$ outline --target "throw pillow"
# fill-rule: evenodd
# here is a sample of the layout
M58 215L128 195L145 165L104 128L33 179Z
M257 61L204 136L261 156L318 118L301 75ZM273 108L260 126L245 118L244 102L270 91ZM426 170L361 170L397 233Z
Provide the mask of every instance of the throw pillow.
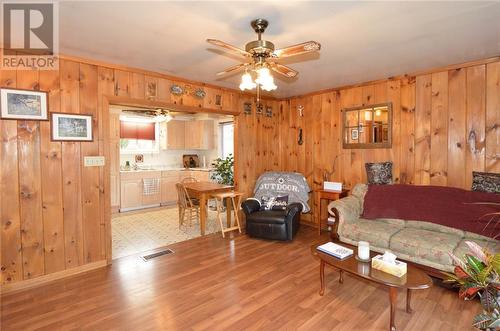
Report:
M272 205L271 209L274 210L284 210L287 208L288 202L288 195L284 196L282 196L276 197L274 202Z
M498 173L477 172L473 172L472 188L470 189L473 191L477 191L491 193L500 193L500 174Z
M270 197L263 196L261 199L261 209L259 210L285 210L288 204L288 195L284 196L272 197Z
M392 177L392 161L376 163L365 163L365 166L367 174L368 184L392 184L393 180Z

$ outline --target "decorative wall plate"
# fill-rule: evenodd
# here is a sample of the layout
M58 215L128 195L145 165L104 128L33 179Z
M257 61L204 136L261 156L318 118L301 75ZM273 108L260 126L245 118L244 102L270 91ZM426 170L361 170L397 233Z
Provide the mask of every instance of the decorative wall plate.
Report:
M263 105L261 103L257 103L256 108L256 114L262 114L263 110Z
M265 113L266 117L272 117L273 113L272 108L271 106L266 106L266 108Z
M206 92L201 88L197 88L193 93L193 95L197 98L202 99L206 96Z
M147 85L147 98L150 99L154 99L157 95L157 84L154 82L148 82Z
M245 114L248 115L250 115L252 111L252 104L250 103L244 103L244 109L243 109Z
M172 94L177 95L181 95L184 93L184 89L181 86L174 84L172 86L171 84L170 90Z
M222 96L220 95L216 95L215 98L215 105L220 106L222 105Z

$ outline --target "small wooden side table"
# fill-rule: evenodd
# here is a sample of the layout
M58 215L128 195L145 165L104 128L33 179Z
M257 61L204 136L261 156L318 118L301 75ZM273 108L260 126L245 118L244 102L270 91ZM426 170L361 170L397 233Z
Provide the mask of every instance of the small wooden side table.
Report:
M225 238L225 233L232 231L237 230L242 233L238 215L239 209L240 204L241 206L241 199L244 193L233 191L227 192L215 193L211 196L215 198L217 210L217 219L221 227L222 237ZM223 202L224 199L226 199L227 216L227 228L224 227L221 217ZM234 213L235 225L231 227L230 209L231 211L231 202Z
M318 225L318 234L320 236L323 222L321 215L321 201L324 200L333 201L347 196L349 191L346 189L342 189L342 191L336 191L330 190L318 189L314 191L314 197L315 201L314 216ZM327 223L327 219L325 219L325 223Z

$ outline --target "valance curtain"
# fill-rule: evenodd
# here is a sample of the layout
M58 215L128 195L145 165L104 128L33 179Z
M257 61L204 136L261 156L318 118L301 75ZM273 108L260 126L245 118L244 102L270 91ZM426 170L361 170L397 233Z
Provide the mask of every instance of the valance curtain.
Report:
M132 122L128 121L120 121L120 139L134 139L151 140L155 141L155 123Z

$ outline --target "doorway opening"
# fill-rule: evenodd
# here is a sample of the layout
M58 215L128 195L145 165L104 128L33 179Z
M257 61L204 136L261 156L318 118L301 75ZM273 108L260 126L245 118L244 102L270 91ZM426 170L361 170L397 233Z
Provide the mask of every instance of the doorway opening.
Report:
M110 104L109 109L109 158L111 203L110 228L112 259L143 253L178 242L201 236L200 218L195 216L188 222L179 211L179 189L177 184L185 181L216 182L219 177L212 165L214 161L235 158L235 116L210 112L190 112L162 109L160 116L157 108ZM208 209L204 230L206 235L220 231L220 227L216 219L216 211Z

